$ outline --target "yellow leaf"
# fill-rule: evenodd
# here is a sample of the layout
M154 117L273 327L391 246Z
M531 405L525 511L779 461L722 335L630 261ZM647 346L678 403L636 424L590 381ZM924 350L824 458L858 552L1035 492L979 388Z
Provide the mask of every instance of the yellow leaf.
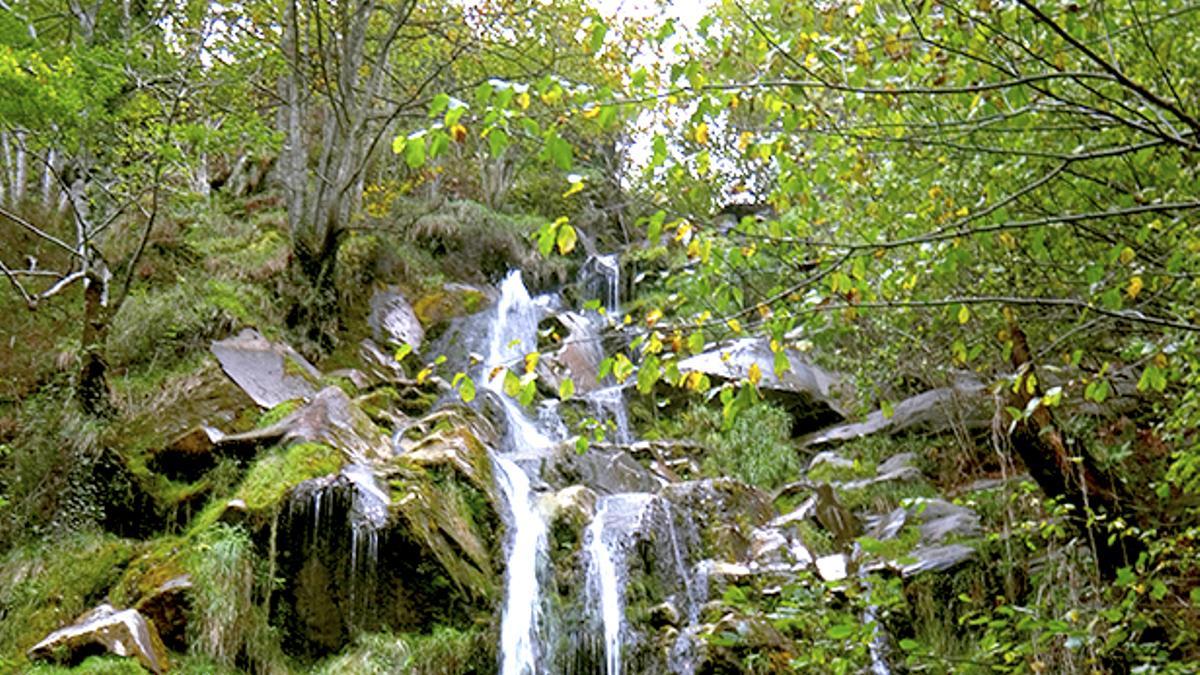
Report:
M957 317L960 324L964 324L968 322L970 318L970 311L966 305L961 306Z
M810 69L810 70L816 68L820 63L818 58L815 53L810 52L806 56L804 63L805 68Z
M416 380L418 384L423 384L432 373L432 368L425 368L420 371L417 375Z
M743 131L739 136L737 146L739 151L745 151L753 139L753 134L748 131Z
M955 216L960 217L966 217L969 213L969 208L965 206L961 206L955 213Z
M467 129L461 124L456 124L451 127L450 132L451 135L456 142L463 142L467 136Z
M516 96L516 101L519 107L524 110L528 108L530 104L531 100L530 94L526 91L527 92L522 92Z
M702 122L696 126L694 132L694 137L696 142L701 145L706 145L708 142L708 126L706 122Z
M1125 247L1120 254L1120 262L1123 264L1129 264L1135 258L1136 254L1131 248Z
M756 385L762 380L762 373L761 369L757 363L752 363L748 372L747 379L751 384Z
M732 318L727 320L727 325L733 332L738 333L742 332L742 327L738 319Z
M693 225L687 221L682 221L679 225L675 237L675 241L684 241L689 237L693 229Z
M571 181L569 188L561 195L564 199L580 192L584 189L584 184L582 180Z
M600 112L600 107L593 105L584 109L582 114L586 119L590 119L594 118L598 116Z
M656 308L649 311L646 317L645 321L648 326L652 326L663 317L663 313L660 309Z
M1127 290L1127 294L1130 299L1135 299L1144 286L1142 278L1139 276L1134 276L1130 281Z
M539 360L540 354L539 352L531 352L526 354L524 358L526 373L533 373L537 366Z

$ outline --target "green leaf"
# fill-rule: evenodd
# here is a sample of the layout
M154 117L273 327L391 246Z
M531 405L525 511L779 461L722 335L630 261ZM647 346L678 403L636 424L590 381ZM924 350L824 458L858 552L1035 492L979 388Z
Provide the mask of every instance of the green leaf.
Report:
M424 136L408 137L405 147L405 161L408 167L412 169L419 168L425 164L426 159L425 144Z
M560 383L559 390L559 399L564 401L571 398L575 392L575 386L571 378L567 377Z
M838 624L830 627L827 631L828 637L835 640L842 640L848 638L853 635L855 631L855 627L850 624Z
M573 164L573 148L571 144L556 133L551 133L546 142L546 148L550 158L558 168L565 171L571 169Z
M433 118L442 113L447 107L450 101L450 96L445 93L440 93L435 96L431 103L429 113L429 117Z
M409 354L414 350L411 345L407 343L402 343L397 349L395 353L395 360L400 363Z
M638 391L643 394L650 394L661 375L661 370L658 357L649 356L642 364L638 370L637 385Z
M559 229L556 238L557 247L561 255L565 255L571 252L575 247L577 240L577 234L574 228L568 224L564 224Z
M437 130L431 134L430 146L429 151L429 156L435 158L442 154L449 146L449 135L443 131Z
M523 406L529 407L533 402L537 392L536 379L531 379L522 386L518 399Z
M489 150L493 158L498 158L510 144L510 140L507 132L503 129L499 127L493 127L488 133Z
M890 420L894 415L894 409L892 403L885 399L881 401L881 411L884 418Z
M476 390L473 380L469 377L464 377L461 382L459 388L460 397L464 403L469 403L473 401L476 396Z
M595 15L592 19L593 23L589 39L589 48L592 53L599 51L603 44L606 35L608 31L608 26Z
M503 388L504 393L511 398L517 398L520 393L522 385L520 378L511 370L506 368L504 377Z

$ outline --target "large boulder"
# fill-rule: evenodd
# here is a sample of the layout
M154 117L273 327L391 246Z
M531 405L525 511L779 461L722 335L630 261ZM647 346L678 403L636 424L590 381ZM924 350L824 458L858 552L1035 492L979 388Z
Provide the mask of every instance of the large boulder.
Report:
M589 486L600 495L635 492L655 492L663 485L663 480L645 468L622 449L614 447L593 447L582 453L577 453L572 444L562 444L543 464L541 478L551 485L567 485L580 484Z
M164 644L178 652L185 652L187 647L186 636L187 618L191 608L190 595L193 585L190 575L182 574L164 582L142 598L135 606L136 610L149 619L159 632Z
M413 424L414 435L400 443L399 454L346 465L338 473L306 481L290 490L277 527L278 573L284 580L275 621L283 624L290 649L313 656L342 648L356 632L367 630L423 631L430 625L467 625L490 614L499 595L504 524L486 442L495 443L492 427L469 409L451 407Z
M601 387L598 376L600 363L604 356L598 333L590 318L574 312L561 312L553 317L563 331L558 349L545 355L538 363L539 382L556 395L563 381L570 378L578 395L585 395Z
M118 610L106 603L84 614L74 624L55 631L27 651L30 660L48 660L74 665L98 651L106 651L120 656L136 658L142 666L154 673L166 673L170 666L167 650L153 624L149 622L135 609Z
M793 418L793 434L798 435L845 419L851 411L852 390L842 376L825 370L814 364L800 351L788 348L784 353L790 367L780 375L775 374L775 355L767 338L741 338L721 345L717 348L685 359L678 364L681 372L695 371L706 374L711 378L728 381L747 378L752 368L757 368L761 376L758 386L768 399L789 411Z
M375 293L370 302L371 311L368 317L368 324L376 341L381 343L397 345L407 344L415 351L419 350L424 340L425 331L413 308L397 287L387 287Z
M952 386L934 389L905 399L894 405L890 417L879 410L870 413L861 421L822 429L803 437L800 444L810 447L849 440L878 433L895 433L912 430L939 432L958 427L970 429L984 428L992 422L991 399L983 383L972 377L963 377Z
M317 393L321 374L315 367L289 346L269 341L253 329L245 329L236 336L212 343L211 350L217 358L226 374L262 408L271 408L288 400L309 398Z

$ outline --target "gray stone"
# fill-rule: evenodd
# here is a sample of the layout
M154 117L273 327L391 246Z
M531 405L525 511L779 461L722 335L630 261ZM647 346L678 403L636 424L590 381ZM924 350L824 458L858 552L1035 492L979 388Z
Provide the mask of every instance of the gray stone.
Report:
M849 440L877 433L893 433L913 429L932 431L943 431L959 425L969 429L983 428L990 424L992 416L991 401L987 388L977 379L965 377L953 386L934 389L903 400L893 406L892 414L889 418L879 410L871 412L863 421L823 429L802 438L801 445L812 446Z
M153 624L149 622L135 609L117 610L109 604L102 604L80 617L73 625L54 631L27 651L30 660L54 660L61 659L73 666L98 648L123 657L134 657L147 669L155 673L165 673L170 667L167 650Z
M577 453L571 443L559 446L551 457L546 460L541 471L542 480L551 485L587 485L600 495L643 492L655 492L663 485L663 481L620 449L590 448L584 453Z
M852 396L851 386L839 375L829 372L810 362L804 354L790 348L786 352L790 368L780 376L775 374L773 353L766 338L742 338L724 344L715 349L685 359L678 364L681 372L697 371L722 380L736 380L746 378L754 365L762 374L758 387L771 399L788 409L794 419L794 431L803 431L843 419L850 413Z
M650 608L648 617L650 625L655 628L663 628L668 626L677 628L680 624L680 614L678 608L668 600Z
M877 466L877 475L884 475L893 474L909 468L915 468L917 457L915 453L911 452L904 452L892 456Z
M424 340L425 332L413 308L397 287L391 286L375 292L370 302L371 310L368 320L368 324L372 330L374 339L381 343L390 343L395 346L407 344L415 351L419 350Z
M913 561L900 567L902 575L908 577L927 572L938 572L950 569L974 557L974 549L961 543L942 546L919 547L905 556Z
M271 342L253 329L246 329L234 337L212 343L211 350L217 358L226 374L262 408L271 408L291 399L308 399L317 393L321 373L290 346Z
M980 518L974 511L966 507L953 504L943 499L917 499L910 502L906 507L910 518L920 522L921 541L925 543L935 543L951 536L973 537L981 534Z

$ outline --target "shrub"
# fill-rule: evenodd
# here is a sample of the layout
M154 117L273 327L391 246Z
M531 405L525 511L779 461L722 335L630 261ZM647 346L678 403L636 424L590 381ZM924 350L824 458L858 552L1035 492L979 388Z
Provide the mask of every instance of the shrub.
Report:
M787 412L771 404L759 403L739 413L728 430L721 431L721 416L719 412L703 406L695 407L686 414L684 428L700 431L696 438L706 444L710 451L704 461L703 469L709 475L731 475L747 483L769 489L798 478L804 467L790 441L791 419Z

